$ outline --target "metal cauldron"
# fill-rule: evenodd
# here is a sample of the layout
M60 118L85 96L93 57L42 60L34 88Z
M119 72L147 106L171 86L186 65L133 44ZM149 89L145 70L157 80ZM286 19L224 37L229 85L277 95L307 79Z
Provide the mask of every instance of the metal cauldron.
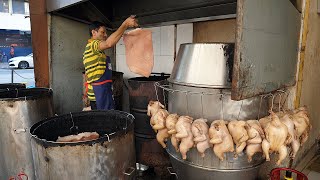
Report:
M244 120L255 119L267 115L268 100L258 96L240 101L235 101L231 100L231 88L233 64L234 44L216 43L199 43L197 44L181 44L176 61L169 80L169 85L163 88L168 91L168 111L171 113L177 113L180 115L188 115L194 118L204 118L208 119L208 126L214 120L222 119L225 120ZM212 149L207 150L203 159L194 147L187 154L187 159L183 160L180 153L177 153L169 141L167 151L178 178L185 180L202 179L206 180L212 179L227 180L231 179L248 180L253 180L257 178L260 166L264 161L261 154L257 154L253 157L253 161L248 164L246 155L242 154L236 159L233 158L233 153L226 153L226 159L222 162L215 156Z
M0 84L0 89L13 90L17 89L26 88L26 85L22 83L3 83L5 84Z
M36 123L45 118L53 116L52 94L52 90L44 88L34 88L32 89L0 90L0 179L9 179L11 176L15 176L23 171L30 179L34 179L34 171L31 148L30 141L30 135L28 132L32 124Z
M30 131L32 135L31 143L34 162L36 179L43 180L59 180L63 179L76 180L89 180L87 179L103 180L107 179L114 180L131 178L134 176L135 168L134 128L134 117L130 114L121 111L111 110L109 111L92 111L72 113L54 117L44 120L33 125ZM81 142L55 142L59 136L63 136L80 133L83 132L98 132L101 137L95 140Z
M188 43L186 44L181 44L179 50L169 81L176 84L180 84L192 86L208 87L213 88L226 88L231 87L232 77L233 62L234 52L234 43Z

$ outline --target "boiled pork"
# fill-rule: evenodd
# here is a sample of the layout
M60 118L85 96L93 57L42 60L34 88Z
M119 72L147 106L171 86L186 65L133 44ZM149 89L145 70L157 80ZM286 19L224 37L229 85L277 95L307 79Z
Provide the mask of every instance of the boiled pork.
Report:
M89 141L94 140L99 138L99 134L96 132L82 132L84 133L80 133L76 135L70 135L61 137L59 136L56 142L74 142Z
M152 32L149 30L137 28L137 29L128 32L128 33L124 34L123 40L125 44L126 54L126 62L128 66L129 69L134 73L147 77L149 77L153 68L154 60L153 50L152 39Z

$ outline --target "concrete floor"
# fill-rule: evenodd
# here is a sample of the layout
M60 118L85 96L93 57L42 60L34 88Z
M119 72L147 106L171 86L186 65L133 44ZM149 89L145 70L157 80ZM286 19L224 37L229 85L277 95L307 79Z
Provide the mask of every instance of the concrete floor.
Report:
M309 180L320 180L320 157L318 157L314 160L312 161L314 162L310 162L312 163L308 166L306 171L305 172L305 173L308 177Z

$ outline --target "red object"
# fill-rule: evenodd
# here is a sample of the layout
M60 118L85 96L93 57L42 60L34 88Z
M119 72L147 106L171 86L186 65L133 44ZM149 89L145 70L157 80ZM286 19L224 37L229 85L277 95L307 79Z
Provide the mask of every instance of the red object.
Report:
M308 180L308 177L302 173L296 170L289 168L274 168L271 172L270 179L273 180L280 180L280 171L289 171L293 173L296 173L297 175L297 180Z

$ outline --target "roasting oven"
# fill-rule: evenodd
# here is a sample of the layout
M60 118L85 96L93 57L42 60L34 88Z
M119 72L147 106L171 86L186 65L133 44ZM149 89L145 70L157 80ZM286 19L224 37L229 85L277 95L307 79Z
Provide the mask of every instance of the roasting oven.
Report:
M166 107L170 113L176 113L180 115L187 115L195 118L204 118L208 119L208 126L214 120L222 119L225 120L244 120L255 119L267 115L268 100L262 96L258 96L238 101L231 100L231 89L233 62L234 44L230 43L199 43L197 44L185 44L181 45L172 73L169 79L169 85L161 85L156 83L155 85L163 89L168 94L168 107ZM245 153L240 154L238 158L233 158L233 153L226 153L226 159L222 162L216 157L211 149L206 151L203 159L194 147L187 153L187 159L183 160L180 154L176 152L173 146L168 141L168 148L166 149L170 156L171 162L177 175L178 179L236 179L257 179L259 168L264 160L260 153L256 154L250 164L247 160Z

